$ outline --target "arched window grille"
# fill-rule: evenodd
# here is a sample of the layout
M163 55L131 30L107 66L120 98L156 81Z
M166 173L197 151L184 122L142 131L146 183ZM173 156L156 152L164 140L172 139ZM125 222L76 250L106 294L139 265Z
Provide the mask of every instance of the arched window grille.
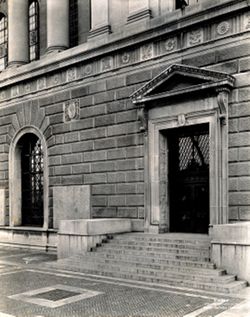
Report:
M29 6L29 49L30 61L38 60L39 56L39 5L37 1L32 1Z
M0 70L1 72L4 68L5 69L7 62L7 46L8 40L7 23L7 19L5 15L1 14L0 15Z
M78 45L78 0L70 0L69 3L69 46L72 47Z

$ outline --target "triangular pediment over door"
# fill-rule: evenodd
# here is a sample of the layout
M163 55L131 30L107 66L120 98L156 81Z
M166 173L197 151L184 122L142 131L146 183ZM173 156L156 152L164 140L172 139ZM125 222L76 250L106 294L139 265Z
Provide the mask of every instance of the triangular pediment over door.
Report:
M145 103L157 99L167 99L186 94L195 93L201 93L207 90L214 90L222 87L230 89L234 86L235 79L231 76L225 73L219 72L178 64L173 64L139 89L131 95L131 97L134 103Z

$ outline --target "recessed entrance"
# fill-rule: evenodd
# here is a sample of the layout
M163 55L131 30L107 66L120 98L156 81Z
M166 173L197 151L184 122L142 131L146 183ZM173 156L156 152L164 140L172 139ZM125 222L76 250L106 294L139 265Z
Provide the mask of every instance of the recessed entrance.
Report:
M20 139L17 146L19 147L21 156L21 198L22 202L21 206L22 214L22 225L35 226L43 226L43 171L44 167L43 156L43 151L40 139L36 135L31 133L27 133Z
M168 144L169 176L170 227L170 232L208 233L209 219L209 124L201 124L188 127L168 130L166 135Z

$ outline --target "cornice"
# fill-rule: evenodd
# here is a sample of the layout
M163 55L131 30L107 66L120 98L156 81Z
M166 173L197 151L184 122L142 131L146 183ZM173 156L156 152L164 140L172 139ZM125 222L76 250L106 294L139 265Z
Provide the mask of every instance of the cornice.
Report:
M232 76L222 72L213 71L190 66L186 65L177 64L173 64L157 76L136 91L130 96L134 103L144 103L152 100L172 97L177 95L179 96L188 92L200 91L213 88L226 87L231 88L235 85L235 80ZM200 79L205 82L197 85L182 89L175 89L155 95L150 93L152 92L159 86L168 80L172 76L176 74L178 74L183 76L187 76Z

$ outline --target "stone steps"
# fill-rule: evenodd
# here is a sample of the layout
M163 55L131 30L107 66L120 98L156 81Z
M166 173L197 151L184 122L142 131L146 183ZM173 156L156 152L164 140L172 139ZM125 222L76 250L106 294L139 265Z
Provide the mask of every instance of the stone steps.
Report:
M91 274L138 281L150 282L179 287L191 288L224 293L233 293L237 292L247 284L243 281L237 281L235 275L227 275L224 269L216 269L214 264L210 262L209 256L210 250L210 244L209 237L204 235L172 234L164 234L160 235L148 234L131 233L129 234L123 234L108 238L105 242L92 250L94 252L85 252L74 256L70 258L58 260L54 267L87 273Z
M209 262L210 259L208 254L207 256L196 254L176 254L168 252L169 251L163 252L155 252L154 250L150 251L145 250L145 251L129 249L124 249L120 248L118 249L112 248L112 246L108 247L106 247L102 249L97 248L96 251L97 252L113 254L126 254L126 255L131 257L136 256L145 257L149 256L150 257L157 257L163 259L172 259L188 261L200 261Z
M246 286L246 283L241 281L230 280L230 282L221 283L221 281L204 282L204 280L178 279L175 277L170 277L154 276L146 274L139 273L135 273L124 271L114 271L112 266L109 270L105 270L100 267L95 268L92 262L92 266L87 266L83 264L79 265L75 265L71 262L69 262L68 265L64 263L62 268L90 274L124 279L129 280L146 282L163 284L172 286L190 288L225 293L236 293L241 289Z
M177 266L175 262L172 266L170 261L161 261L156 259L150 258L133 258L129 259L127 256L121 257L107 257L104 253L101 258L97 253L93 252L89 253L89 252L82 255L77 255L72 258L60 260L64 263L68 260L74 263L81 265L82 261L87 262L94 263L92 262L113 265L118 264L122 266L130 266L138 268L147 269L151 269L167 271L176 272L180 272L188 274L197 274L213 276L220 276L225 275L226 271L222 269L215 269L213 263L207 263L197 262L192 266L184 265L189 263L185 262L178 261ZM190 264L193 264L191 261Z
M167 279L177 279L181 281L184 280L191 280L201 282L203 281L209 283L219 283L219 282L223 284L235 281L235 276L231 275L202 274L202 272L198 272L191 274L184 272L177 272L173 270L169 271L169 270L156 269L150 268L144 268L140 266L132 265L131 261L129 266L123 263L107 263L102 261L94 262L90 260L92 259L87 260L86 257L81 257L77 262L76 258L68 260L67 265L76 265L80 267L85 270L92 270L96 272L100 271L109 273L107 272L126 273L137 274L142 275L146 275L152 277L161 277ZM65 266L65 261L63 263Z

